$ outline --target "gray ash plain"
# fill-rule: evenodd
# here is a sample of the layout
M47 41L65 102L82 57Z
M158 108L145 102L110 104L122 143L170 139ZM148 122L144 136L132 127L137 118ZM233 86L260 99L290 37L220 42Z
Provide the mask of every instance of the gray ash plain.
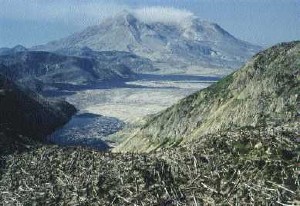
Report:
M110 140L109 136L123 129L125 125L134 124L147 116L161 111L172 105L181 99L195 92L208 86L219 79L219 77L211 76L173 75L145 74L141 74L134 80L126 82L109 82L83 86L62 86L61 90L55 91L46 91L44 95L54 98L64 99L78 108L79 112L63 127L57 130L51 135L47 137L48 141L55 144L66 146L80 146L87 147L102 151L106 151L118 144Z

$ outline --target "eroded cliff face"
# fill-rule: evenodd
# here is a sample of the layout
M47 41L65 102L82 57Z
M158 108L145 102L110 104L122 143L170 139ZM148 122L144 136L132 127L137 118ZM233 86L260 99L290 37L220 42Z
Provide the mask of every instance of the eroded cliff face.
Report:
M243 67L238 71L226 77L217 83L182 100L175 105L160 113L146 120L145 124L132 132L127 138L115 151L130 151L139 152L151 151L163 147L168 147L181 142L186 142L200 137L205 134L223 131L230 128L253 127L269 127L283 125L296 129L299 121L299 115L300 107L299 103L300 93L300 42L292 42L278 45L259 53Z
M59 127L66 123L76 111L75 107L66 102L53 101L49 101L31 91L16 85L11 81L0 75L0 144L1 152L10 151L14 152L14 149L24 148L26 144L30 144L34 142L43 142L45 137Z

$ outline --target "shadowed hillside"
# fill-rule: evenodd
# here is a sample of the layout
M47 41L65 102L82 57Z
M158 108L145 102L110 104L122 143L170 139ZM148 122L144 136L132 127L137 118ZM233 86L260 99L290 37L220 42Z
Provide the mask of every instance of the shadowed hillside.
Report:
M4 77L0 75L0 153L19 151L27 145L37 141L42 142L44 141L45 136L50 134L57 128L65 124L77 110L73 106L66 102L50 101L45 100L44 98L26 89L20 87Z

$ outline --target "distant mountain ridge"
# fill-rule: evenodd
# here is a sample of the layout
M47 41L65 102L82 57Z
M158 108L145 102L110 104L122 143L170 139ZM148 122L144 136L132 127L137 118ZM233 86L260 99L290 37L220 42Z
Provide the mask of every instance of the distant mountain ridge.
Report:
M166 65L170 68L173 67L184 69L190 66L223 67L227 67L236 68L262 48L240 40L234 37L215 23L211 23L206 21L202 21L198 18L190 18L181 25L173 24L167 24L160 22L145 22L141 20L132 13L124 11L120 14L104 21L98 25L89 27L83 31L57 41L52 41L47 44L34 47L30 49L47 51L72 50L73 47L77 48L88 47L96 51L126 51L150 59L159 66Z
M7 55L14 54L14 53L27 51L28 49L21 45L16 45L15 47L11 48L3 47L5 48L0 48L0 55Z
M124 80L134 78L135 74L141 71L152 71L154 68L150 60L136 56L136 55L126 52L119 52L115 51L109 52L96 52L86 48L69 51L67 55L41 51L16 50L14 48L9 51L6 51L6 54L0 55L0 74L4 75L13 81L17 81L27 86L36 91L41 91L46 86L55 87L56 84L70 84L81 85L95 83L93 82Z
M297 42L285 43L277 45L254 56L253 59L238 71L226 77L215 84L192 95L185 98L173 106L158 114L148 118L144 124L137 129L124 134L127 139L114 151L122 151L141 152L150 151L178 144L182 142L188 142L201 137L206 134L212 134L229 129L247 127L255 127L272 128L280 126L289 130L293 133L299 135L300 118L299 114L300 108L300 41Z

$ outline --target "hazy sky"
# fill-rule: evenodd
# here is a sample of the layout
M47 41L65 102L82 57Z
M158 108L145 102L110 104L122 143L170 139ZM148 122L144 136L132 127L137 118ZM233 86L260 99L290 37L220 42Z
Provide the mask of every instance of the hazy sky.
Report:
M205 20L216 22L230 33L239 38L259 45L268 46L279 42L295 40L300 40L300 0L109 0L8 0L0 0L0 47L6 46L11 47L18 44L21 44L28 47L57 39L81 30L88 26L99 23L101 20L124 10L148 9L153 7L157 10L161 9L171 11L183 10L183 13L192 13ZM170 13L156 12L157 15L167 15L170 19Z

